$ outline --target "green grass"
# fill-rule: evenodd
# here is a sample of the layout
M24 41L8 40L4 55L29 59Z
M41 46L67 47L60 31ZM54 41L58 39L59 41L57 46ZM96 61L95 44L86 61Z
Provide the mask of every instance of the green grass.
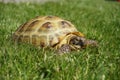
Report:
M15 4L11 3L7 4L0 3L0 80L120 80L120 3L116 2L101 0L64 0L60 2L48 2L44 4L33 4L27 3ZM78 30L85 34L87 38L93 39L97 40L99 44L99 48L88 48L83 50L79 52L71 52L70 54L66 54L61 56L57 55L51 50L46 51L46 50L39 49L27 44L23 44L15 45L12 40L11 42L11 37L12 33L16 30L19 25L34 17L40 15L55 15L71 21L76 26Z

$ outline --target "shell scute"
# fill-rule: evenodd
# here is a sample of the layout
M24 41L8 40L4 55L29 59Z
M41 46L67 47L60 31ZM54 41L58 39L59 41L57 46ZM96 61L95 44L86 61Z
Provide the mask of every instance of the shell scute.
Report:
M19 27L16 31L20 33L24 31L26 27L23 27L28 25L28 23L27 22L25 23Z
M40 47L44 47L48 46L48 40L47 36L43 35L39 36Z
M26 36L28 35L24 36L22 37L24 38L22 38L24 42L29 43L30 43L30 36Z
M31 43L34 45L39 45L40 43L38 41L39 36L37 35L32 35Z
M58 36L52 35L50 37L49 35L49 40L50 46L54 46L56 44L60 42L60 38Z
M25 31L25 32L34 31L35 30L37 26L35 25L38 25L40 22L40 20L36 20L34 21L28 25L28 26Z
M38 32L48 31L52 29L51 28L54 26L49 22L45 22L45 23L41 25L41 26L38 30Z
M60 27L65 28L67 27L68 28L72 26L66 21L62 21L60 22L62 26Z

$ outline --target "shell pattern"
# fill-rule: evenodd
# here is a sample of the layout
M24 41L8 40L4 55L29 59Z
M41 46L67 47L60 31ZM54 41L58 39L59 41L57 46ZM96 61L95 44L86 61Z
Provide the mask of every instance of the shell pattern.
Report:
M54 47L62 41L67 34L74 32L78 32L74 25L70 22L68 21L55 16L42 16L44 17L39 16L25 23L18 28L13 35L13 37L14 41L21 42L25 42L30 43L37 46L44 47ZM83 35L82 32L81 35Z

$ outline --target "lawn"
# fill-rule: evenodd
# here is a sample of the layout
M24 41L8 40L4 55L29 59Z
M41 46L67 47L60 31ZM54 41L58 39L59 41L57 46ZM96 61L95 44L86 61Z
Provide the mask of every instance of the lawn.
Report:
M0 80L120 80L120 4L119 2L104 0L61 0L63 1L55 2L47 2L43 4L21 3L22 4L7 3L9 4L0 3ZM12 33L19 27L19 25L38 15L42 16L47 15L55 15L70 21L76 26L79 31L85 34L87 38L92 39L94 39L98 41L99 47L97 48L87 48L78 52L76 51L60 56L61 55L57 55L51 50L46 50L40 49L28 44L14 44L14 43L11 38Z

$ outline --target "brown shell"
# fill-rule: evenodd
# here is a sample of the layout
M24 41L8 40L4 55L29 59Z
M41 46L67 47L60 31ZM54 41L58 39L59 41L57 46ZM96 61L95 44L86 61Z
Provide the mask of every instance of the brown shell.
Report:
M13 35L13 39L18 42L25 42L30 43L37 46L46 47L53 47L57 45L55 44L59 44L66 35L73 32L78 32L77 30L71 22L67 21L55 16L47 16L41 17L39 16L25 23L18 28Z

